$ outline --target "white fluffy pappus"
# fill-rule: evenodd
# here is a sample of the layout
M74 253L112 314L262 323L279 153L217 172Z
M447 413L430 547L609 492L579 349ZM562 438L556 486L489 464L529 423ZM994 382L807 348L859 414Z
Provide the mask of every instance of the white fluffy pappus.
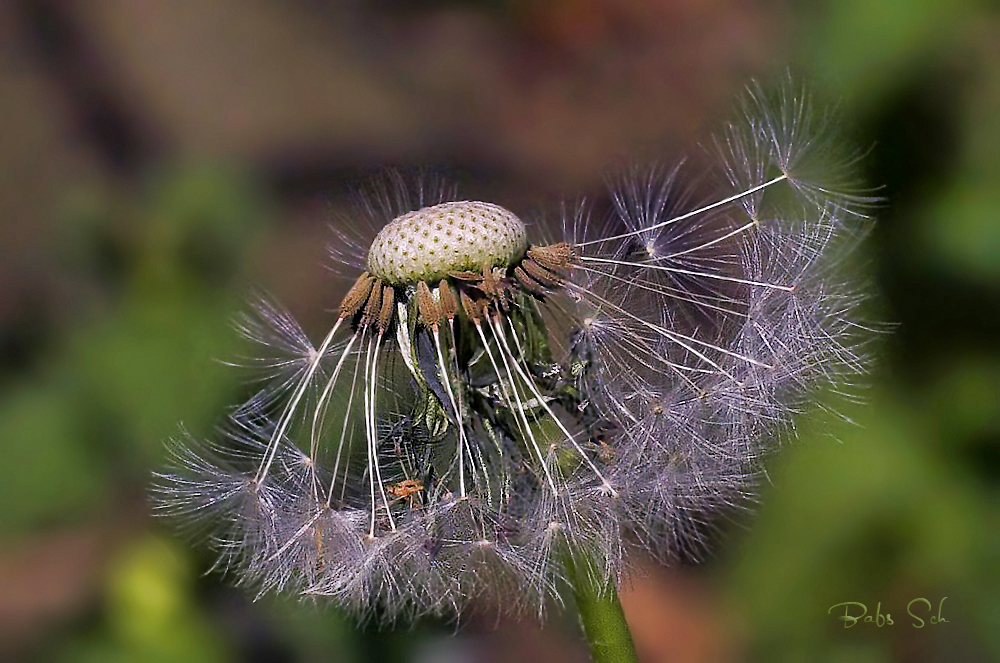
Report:
M611 183L613 204L605 219L578 207L545 242L510 212L492 203L464 201L443 187L413 190L392 177L358 212L374 222L372 235L361 238L363 222L340 229L334 253L337 271L355 280L326 336L314 346L289 314L263 300L240 324L240 331L263 346L261 391L232 413L222 441L173 441L171 468L157 476L156 508L209 532L222 566L259 591L283 590L329 599L363 618L391 619L429 614L457 615L474 606L539 613L558 596L569 555L599 583L619 582L634 547L664 559L700 553L709 517L751 498L763 456L820 387L848 391L866 367L861 348L868 335L856 319L861 290L836 268L863 233L866 199L849 180L851 163L832 156L827 123L815 117L805 97L786 86L772 100L756 87L745 97L741 116L714 142L716 198L698 205L676 191L683 169L634 171Z

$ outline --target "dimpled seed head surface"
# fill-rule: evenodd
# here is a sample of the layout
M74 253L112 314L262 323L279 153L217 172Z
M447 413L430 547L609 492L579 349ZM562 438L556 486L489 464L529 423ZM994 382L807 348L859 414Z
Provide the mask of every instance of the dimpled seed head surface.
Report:
M438 204L405 214L388 223L375 237L368 254L368 269L372 275L386 282L399 285L414 282L439 280L456 271L478 271L485 265L508 267L526 252L527 240L525 226L514 214L499 206L484 202L458 201Z

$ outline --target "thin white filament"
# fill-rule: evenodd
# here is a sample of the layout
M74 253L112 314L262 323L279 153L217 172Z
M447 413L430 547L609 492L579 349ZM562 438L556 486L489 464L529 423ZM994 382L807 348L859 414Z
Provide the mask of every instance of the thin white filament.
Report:
M492 495L492 488L489 479L490 474L485 462L482 451L477 444L467 443L470 455L474 457L479 463L482 474L482 485L485 486L487 494L487 501L492 504L493 500ZM448 327L450 334L452 348L457 348L457 340L455 332L455 320L451 319ZM458 376L460 372L458 364L457 350L455 351L453 367L455 371L455 375ZM465 419L464 407L465 403L464 400L459 402L463 411L459 413L460 422L464 423ZM473 463L473 472L477 471Z
M508 390L482 328L480 321L475 321L474 325L479 335L490 362L498 381L506 405L513 410L517 411L520 417L515 417L516 422L523 435L527 436L530 435L530 427L519 406L515 406L514 402ZM548 466L544 458L539 454L548 481L554 492L556 491L554 481L549 473ZM513 389L513 379L508 367L507 374ZM498 451L502 453L502 449L498 447Z
M667 260L705 249L758 225L759 222L756 219L747 223L742 226L731 231L719 237L699 245L671 254L655 257L655 260Z
M370 406L367 411L369 422L369 437L370 463L374 465L375 477L391 528L394 532L396 528L390 509L389 502L383 483L380 465L377 453L377 447L378 441L376 423L376 391L378 379L377 364L379 353L382 347L383 333L380 331L375 342L375 349L371 361L371 378L370 385L365 385L370 392ZM375 504L373 498L372 511L371 536L374 537L375 513Z
M571 283L570 287L576 289L586 296L592 297L604 303L613 309L657 333L664 338L682 347L704 361L735 382L739 382L735 377L706 355L692 347L682 339L687 338L682 336L653 323L647 321L635 315L597 295ZM759 363L752 359L740 356L702 341L696 341L699 343L735 356L752 363Z
M613 495L617 495L617 491L610 484L576 440L576 436L570 433L542 395L532 379L521 367L519 362L515 360L514 364L515 368L521 377L526 383L544 409L555 422L565 436L571 443L590 468L601 481L605 489ZM519 344L512 321L508 318L506 321L514 336L515 342ZM506 340L501 337L501 341L506 347ZM523 356L523 349L519 347L519 352Z
M502 348L498 347L511 387L515 402L511 405L521 416L526 434L531 445L539 459L554 495L558 495L558 491L544 455L535 437L524 411L524 406L521 400L507 357L513 358L507 345L504 341ZM500 333L491 319L488 315L486 319L495 338L500 339Z
M436 324L432 329L434 342L438 360L438 364L444 387L450 403L455 414L459 432L458 459L460 483L460 498L467 497L465 481L464 458L466 442L463 414L459 409L458 405L451 386L451 379L443 355L438 326Z
M579 269L595 274L666 297L690 303L698 307L713 309L723 313L736 316L745 315L745 313L728 309L701 299L694 299L696 295L689 293L692 297L684 297L675 293L684 291L654 283L643 279L631 279L619 276L611 272L606 272L599 269L578 265ZM718 297L724 301L729 298Z
M259 488L263 483L276 454L281 440L300 401L303 396L336 332L345 318L340 317L327 335L319 348L311 359L307 369L292 398L282 415L270 440L264 459L255 477L255 483Z
M346 438L348 424L351 420L350 416L356 391L358 374L361 365L361 361L356 361L354 367L352 380L339 440L334 468L332 473L331 480L330 489L327 496L327 506L331 506L333 490L335 486ZM348 467L345 467L344 487L346 488ZM352 437L353 435L353 425L352 427Z
M642 269L649 269L713 279L740 284L770 288L790 292L794 291L796 287L785 285L742 279L721 274L708 272L701 272L662 265L590 256L580 256L579 259L583 261L607 264L611 264Z
M310 440L310 456L313 461L313 476L315 482L315 460L317 456L319 434L322 428L332 391L338 379L344 363L358 337L359 333L355 332L345 347L333 373L324 388L314 411ZM345 412L345 420L349 413Z
M770 365L702 340L675 332L645 320L610 302L604 298L588 291L570 282L570 286L587 296L593 297L619 312L631 318L669 340L683 347L716 368L722 373L735 380L731 375L706 356L688 345L685 341L715 350L729 356L766 369L774 369Z
M653 225L645 227L629 232L579 243L575 244L576 248L626 238L644 233L699 215L741 199L789 178L787 174L783 174L768 181L741 192L702 207Z

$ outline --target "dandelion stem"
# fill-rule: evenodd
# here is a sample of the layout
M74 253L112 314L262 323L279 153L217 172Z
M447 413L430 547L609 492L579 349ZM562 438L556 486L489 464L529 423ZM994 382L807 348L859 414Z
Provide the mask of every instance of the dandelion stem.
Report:
M588 569L590 562L581 551L570 552L567 548L564 552L564 564L569 582L572 587L584 634L588 642L594 663L637 663L638 659L630 631L614 584L603 582Z

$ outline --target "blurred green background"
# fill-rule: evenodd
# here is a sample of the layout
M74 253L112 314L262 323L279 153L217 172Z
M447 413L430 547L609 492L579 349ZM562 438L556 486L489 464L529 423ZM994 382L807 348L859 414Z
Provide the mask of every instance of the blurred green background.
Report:
M241 351L229 323L254 287L271 292L317 334L346 286L325 270L323 244L352 187L381 166L444 168L476 194L524 209L543 208L565 196L599 193L607 168L638 158L674 162L707 138L751 76L771 81L789 68L824 102L838 103L847 132L864 153L865 176L885 199L866 250L875 280L872 314L899 324L881 341L866 403L847 409L857 426L802 418L802 440L773 457L757 514L722 529L713 556L703 564L649 569L622 597L641 655L648 661L1000 661L1000 87L1000 12L994 3L963 0L768 2L665 0L420 0L11 0L0 3L0 575L0 659L54 661L585 661L571 616L553 616L544 629L527 622L469 623L454 638L452 625L427 623L387 633L349 622L334 610L279 598L256 601L208 570L212 559L151 518L146 494L151 472L163 463L163 441L181 430L209 436L227 407L246 393L248 376L221 364ZM828 609L847 600L893 615L894 626L861 623L847 630ZM916 597L914 612L928 622L919 630L905 608ZM948 623L929 624L939 605Z

